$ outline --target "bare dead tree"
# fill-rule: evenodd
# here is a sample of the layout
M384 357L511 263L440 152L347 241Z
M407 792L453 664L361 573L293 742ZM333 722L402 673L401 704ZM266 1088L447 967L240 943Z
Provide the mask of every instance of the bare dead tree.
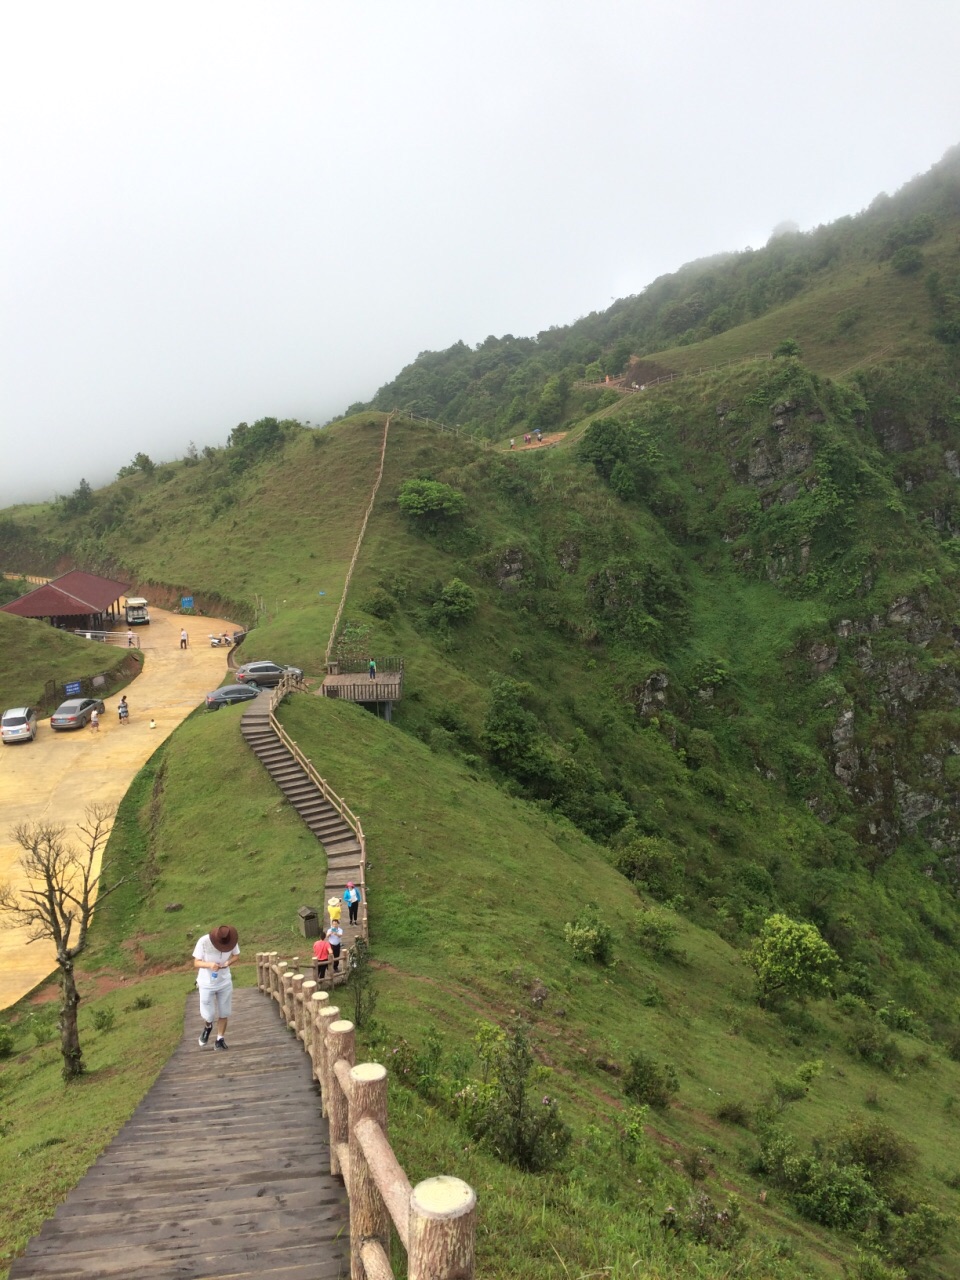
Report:
M104 867L95 876L94 867L110 834L112 817L109 805L89 805L77 827L81 840L79 849L68 841L64 825L48 822L22 823L15 827L12 836L24 852L17 863L27 883L18 887L8 883L0 885L0 913L6 915L6 928L27 928L29 942L48 940L54 943L61 990L59 1023L64 1080L70 1080L83 1073L82 1051L79 1040L77 1015L80 998L76 985L74 963L85 948L96 897L102 901L124 883L124 878L99 889Z

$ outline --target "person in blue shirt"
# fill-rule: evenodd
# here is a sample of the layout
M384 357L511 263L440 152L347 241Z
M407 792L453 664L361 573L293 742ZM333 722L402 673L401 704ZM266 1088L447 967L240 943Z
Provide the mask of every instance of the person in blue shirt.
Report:
M356 926L358 922L358 908L361 900L361 896L359 891L352 882L348 882L343 895L343 901L347 905L349 914L349 923Z

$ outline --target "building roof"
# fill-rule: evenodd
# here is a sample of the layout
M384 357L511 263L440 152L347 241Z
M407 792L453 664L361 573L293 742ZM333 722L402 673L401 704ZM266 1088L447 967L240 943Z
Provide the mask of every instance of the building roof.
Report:
M2 607L2 611L29 618L89 616L103 612L123 595L129 585L80 571L73 571L39 587L16 600Z

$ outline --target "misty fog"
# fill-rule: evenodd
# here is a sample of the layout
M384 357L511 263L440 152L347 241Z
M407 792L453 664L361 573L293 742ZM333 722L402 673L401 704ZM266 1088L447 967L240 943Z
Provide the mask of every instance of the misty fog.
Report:
M641 6L622 0L416 0L343 5L301 0L274 7L242 0L140 6L110 0L83 6L54 1L5 7L0 260L2 267L0 406L4 443L0 506L106 482L141 449L159 461L181 456L189 443L222 444L236 422L272 415L319 423L372 393L421 351L502 333L531 334L598 308L699 256L765 243L774 229L810 227L857 210L930 166L958 139L960 6L915 0L905 43L902 6L890 0L820 0L789 10L756 0Z

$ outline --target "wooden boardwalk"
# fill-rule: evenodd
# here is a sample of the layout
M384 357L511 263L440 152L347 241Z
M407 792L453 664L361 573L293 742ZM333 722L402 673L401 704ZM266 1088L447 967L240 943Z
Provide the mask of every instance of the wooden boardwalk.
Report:
M11 1268L10 1280L45 1277L72 1280L121 1277L125 1280L200 1280L214 1277L235 1280L334 1280L349 1276L349 1209L342 1181L329 1175L328 1136L307 1054L279 1020L276 1005L253 989L236 990L226 1053L197 1046L200 1024L196 998L189 999L184 1039L133 1116Z

